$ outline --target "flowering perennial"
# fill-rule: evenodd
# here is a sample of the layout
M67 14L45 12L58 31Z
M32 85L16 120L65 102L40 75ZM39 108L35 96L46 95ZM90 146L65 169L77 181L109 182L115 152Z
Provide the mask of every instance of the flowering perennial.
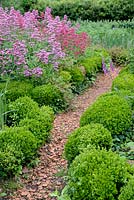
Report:
M23 15L18 11L13 8L9 9L11 10L0 8L0 71L1 75L14 74L22 74L27 77L35 75L36 77L40 77L45 69L46 66L52 65L54 69L57 69L63 59L68 56L78 56L84 53L85 50L89 44L89 36L85 33L77 34L77 27L73 27L65 15L62 21L58 16L54 18L51 14L51 8L46 8L45 12L40 15L39 16L38 11L34 10L31 12L27 12Z

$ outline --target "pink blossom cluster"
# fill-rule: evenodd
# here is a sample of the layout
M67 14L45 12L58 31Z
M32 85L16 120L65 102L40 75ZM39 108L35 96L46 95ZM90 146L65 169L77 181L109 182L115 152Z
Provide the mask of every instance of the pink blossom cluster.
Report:
M48 67L51 65L56 69L58 68L60 63L64 59L68 56L75 56L83 54L85 50L89 44L89 38L86 33L76 34L76 27L73 27L66 17L66 15L62 21L58 16L54 18L51 14L51 8L46 8L45 12L40 15L39 16L38 11L34 10L31 12L27 12L23 15L18 11L13 8L9 10L0 7L0 68L1 74L3 74L16 71L22 74L27 77L33 75L38 77L42 75L47 65Z

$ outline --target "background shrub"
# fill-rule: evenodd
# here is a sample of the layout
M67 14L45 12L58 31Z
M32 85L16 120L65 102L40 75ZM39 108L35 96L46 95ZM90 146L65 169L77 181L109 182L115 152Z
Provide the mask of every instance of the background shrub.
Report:
M113 62L118 66L126 66L127 62L128 64L129 56L128 51L126 49L119 47L114 47L110 49L109 52L111 56Z
M7 124L10 125L14 124L18 124L20 120L26 118L26 117L30 117L34 118L34 116L39 109L38 104L29 97L25 96L26 97L21 97L17 99L13 102L9 103L8 108L9 112L7 116Z
M100 123L112 133L112 135L121 134L126 131L130 127L132 119L132 115L131 110L126 100L121 97L117 95L113 95L111 96L101 97L96 100L82 115L80 121L80 125L83 126L92 122L95 123Z
M134 176L131 180L130 179L128 183L127 181L127 184L122 188L121 193L119 196L119 200L134 200Z
M73 131L69 136L67 141L65 145L65 156L69 163L71 163L76 156L80 154L85 148L88 148L88 146L92 148L91 145L97 148L105 148L108 150L111 148L112 144L112 140L111 133L105 128L104 128L102 124L95 124L91 123L91 124L84 126Z
M51 84L46 84L48 85L43 85L35 87L32 92L32 97L40 106L44 105L48 105L53 108L53 109L55 112L65 109L66 105L66 103L62 93L56 86Z
M0 90L4 91L6 89L6 99L11 101L15 101L18 98L24 96L30 96L30 94L32 90L33 87L32 84L29 83L25 81L26 82L22 81L21 82L19 81L9 81L11 82L7 83L7 87L6 87L6 83L0 83Z
M129 90L133 91L134 89L134 75L132 74L128 74L127 72L122 74L121 74L113 80L112 85L112 90L116 90L114 89L118 90L116 89L121 90L119 89Z
M110 151L108 152L105 150L99 150L94 149L92 150L83 152L78 156L75 159L71 165L69 169L68 176L68 183L66 187L66 192L70 198L72 200L79 200L83 199L88 200L94 200L107 199L116 200L118 196L120 193L121 187L125 185L126 181L130 176L128 172L128 164L118 155Z
M80 18L83 20L90 20L94 21L107 19L112 20L124 20L131 19L134 17L133 4L133 0L126 0L125 2L122 0L93 0L95 1L89 0L82 0L84 1L76 0L73 1L69 0L66 1L64 0L56 1L58 0L50 1L38 0L37 4L35 4L35 8L40 10L43 11L44 9L44 7L48 6L52 8L54 17L55 16L59 16L58 15L62 17L65 15L69 16L69 18L73 20L78 20L76 19Z
M86 72L86 76L89 78L93 78L91 77L97 74L96 73L100 70L102 63L102 58L100 57L95 56L93 57L84 59L81 63L82 66L84 66Z

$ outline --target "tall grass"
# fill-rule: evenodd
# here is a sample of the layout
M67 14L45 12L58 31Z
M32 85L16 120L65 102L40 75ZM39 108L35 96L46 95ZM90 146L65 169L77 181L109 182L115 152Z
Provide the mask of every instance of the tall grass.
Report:
M80 27L79 32L84 31L88 33L90 35L92 42L93 45L100 45L106 48L110 48L114 46L128 48L126 49L134 48L134 20L130 21L110 21L97 21L99 22L84 21L78 20L80 21L76 22L80 24Z

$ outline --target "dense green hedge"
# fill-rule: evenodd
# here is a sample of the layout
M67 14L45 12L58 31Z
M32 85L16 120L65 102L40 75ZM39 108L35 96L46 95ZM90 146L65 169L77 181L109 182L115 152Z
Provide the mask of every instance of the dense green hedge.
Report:
M116 94L117 95L118 95L126 100L130 106L133 111L134 107L134 92L133 92L130 90L124 90L120 89L122 90L117 90L110 92L105 93L102 95L100 95L104 97L107 96L111 96Z
M49 83L49 84L39 86L35 87L32 91L32 97L40 106L44 105L48 105L53 108L54 111L57 112L65 109L67 105L66 104L66 99L65 101L64 96L62 92L54 85Z
M119 200L134 200L134 177L132 177L132 179L122 188L121 193L119 196Z
M68 176L68 184L67 184L65 192L68 196L70 200L102 200L106 199L111 200L117 200L119 194L121 189L125 184L127 180L131 176L128 171L128 164L118 155L117 154L110 151L103 150L99 150L91 149L93 150L83 152L78 156L75 159L71 165L69 169Z
M33 88L33 85L25 81L9 81L9 83L3 82L0 83L0 90L1 92L5 92L5 94L6 100L10 101L14 101L18 98L24 96L30 96L31 92Z
M44 11L45 7L48 6L52 8L52 11L53 15L57 16L57 15L62 17L65 15L69 16L69 18L73 20L78 20L76 19L80 18L83 20L92 20L94 21L106 19L113 20L124 20L131 19L134 17L133 0L93 0L82 0L84 1L79 0L75 0L73 1L69 0L65 0L55 1L57 0L52 1L38 0L37 4L35 4L35 8L40 10L43 11Z
M77 155L78 155L86 148L92 148L93 145L96 148L105 148L108 150L111 148L112 144L112 140L111 133L105 128L104 128L102 124L95 124L91 123L91 124L84 126L75 130L70 134L69 135L68 139L65 145L65 156L69 163L71 163Z
M132 122L132 113L129 105L126 100L116 94L111 96L100 97L82 114L80 121L80 125L83 126L92 122L96 123L100 123L104 125L104 127L108 129L112 134L112 135L121 134L129 128Z
M38 149L37 140L33 134L29 131L22 127L11 127L5 129L0 132L0 177L6 177L18 174L21 170L22 169L22 165L32 160L37 153L37 147Z
M125 72L121 74L113 80L112 86L112 90L118 90L122 89L125 90L129 90L134 91L134 76L133 74L129 74L127 71L125 74Z

